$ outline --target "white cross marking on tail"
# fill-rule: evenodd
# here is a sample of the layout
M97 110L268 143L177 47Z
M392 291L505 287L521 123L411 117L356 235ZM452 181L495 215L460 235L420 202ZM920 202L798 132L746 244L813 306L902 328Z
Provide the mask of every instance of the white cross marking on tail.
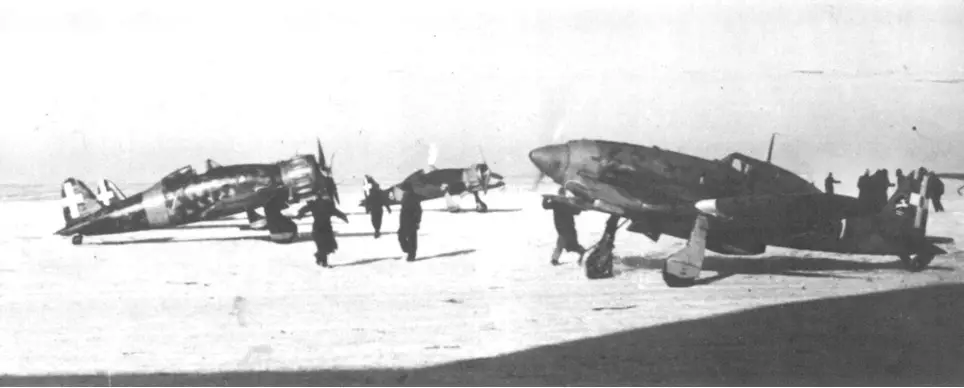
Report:
M100 180L98 188L98 192L97 199L101 202L106 205L110 205L110 199L115 198L113 191L108 190L105 183L105 180Z
M72 184L66 181L63 185L64 195L63 202L64 200L63 206L69 209L71 217L75 218L79 217L79 204L83 202L84 199L83 196L76 193Z

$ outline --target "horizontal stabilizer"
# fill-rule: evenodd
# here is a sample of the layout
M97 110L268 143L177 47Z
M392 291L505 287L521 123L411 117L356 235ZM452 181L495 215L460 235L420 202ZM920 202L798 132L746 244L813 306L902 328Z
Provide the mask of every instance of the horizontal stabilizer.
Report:
M103 205L99 202L91 190L81 181L74 178L67 178L62 185L62 204L65 223L69 225L102 209Z

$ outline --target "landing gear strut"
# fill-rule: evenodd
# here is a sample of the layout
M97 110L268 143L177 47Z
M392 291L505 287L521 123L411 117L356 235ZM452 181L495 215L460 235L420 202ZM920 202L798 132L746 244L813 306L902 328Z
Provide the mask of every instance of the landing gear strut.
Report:
M83 241L83 235L78 234L73 236L72 237L71 241L73 245L81 245Z
M487 212L488 208L486 204L480 199L479 194L475 191L474 196L476 203L476 210L481 213L483 213Z

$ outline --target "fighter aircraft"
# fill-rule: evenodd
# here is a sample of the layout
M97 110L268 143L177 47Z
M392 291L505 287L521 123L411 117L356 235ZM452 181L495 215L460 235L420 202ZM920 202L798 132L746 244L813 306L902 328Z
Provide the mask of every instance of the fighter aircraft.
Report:
M385 204L396 205L401 204L402 191L400 187L407 183L411 184L415 192L425 201L445 197L448 211L457 212L461 210L451 197L455 195L464 196L470 194L474 196L477 212L486 212L489 208L480 198L479 193L487 194L488 190L503 187L503 176L490 170L483 154L481 163L473 164L466 168L449 168L439 169L435 167L434 162L437 155L437 150L433 145L430 149L428 168L416 171L408 176L401 182L390 187L383 189L378 193L371 193L366 179L365 183L365 198L358 205L367 208L368 196L375 195L381 195Z
M918 207L911 206L909 185L899 188L882 211L868 211L853 197L825 194L799 176L771 163L773 140L772 136L767 161L762 161L736 152L718 160L710 160L658 148L603 140L577 140L540 147L530 151L529 158L543 176L547 176L570 192L572 196L544 195L548 200L581 210L598 211L629 219L629 231L643 234L655 241L663 234L689 240L684 248L668 257L663 267L663 280L671 287L692 286L698 278L706 249L725 254L753 255L763 253L768 245L798 249L860 254L897 255L909 271L925 269L937 254L947 253L926 239L927 206L926 181L922 183ZM601 242L586 253L586 273L589 278L607 277L612 272L612 255Z
M319 141L319 164L313 155L299 155L290 159L271 164L245 164L224 166L209 163L207 172L199 175L191 165L179 168L145 191L112 203L99 201L83 182L74 178L65 179L62 186L63 212L66 226L55 234L72 237L73 245L82 244L83 236L102 235L172 227L207 220L212 220L263 207L267 226L272 241L283 243L292 241L297 235L297 225L280 212L289 204L328 194L337 199L337 189L325 161ZM104 192L111 191L105 186Z

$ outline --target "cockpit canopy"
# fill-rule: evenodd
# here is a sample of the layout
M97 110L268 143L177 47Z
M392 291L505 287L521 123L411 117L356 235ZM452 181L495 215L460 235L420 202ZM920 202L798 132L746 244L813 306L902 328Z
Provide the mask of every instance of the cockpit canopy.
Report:
M160 183L164 188L169 187L178 186L190 180L198 175L193 166L187 165L176 170L168 174L161 179Z
M777 166L740 153L732 153L720 160L724 165L728 166L737 172L748 177L753 174L753 179L760 184L766 186L768 192L779 193L816 193L821 192L816 187L796 174Z

